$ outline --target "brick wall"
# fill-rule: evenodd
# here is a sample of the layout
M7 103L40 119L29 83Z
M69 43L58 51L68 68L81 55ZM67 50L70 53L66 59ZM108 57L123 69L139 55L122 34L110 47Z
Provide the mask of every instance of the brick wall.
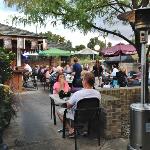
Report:
M112 138L124 137L128 137L129 133L129 119L130 111L129 113L131 103L139 102L140 100L140 88L138 87L124 87L126 88L106 89L100 89L100 93L102 94L102 108L103 106L102 113L102 119L104 123L103 134L104 137L109 139Z

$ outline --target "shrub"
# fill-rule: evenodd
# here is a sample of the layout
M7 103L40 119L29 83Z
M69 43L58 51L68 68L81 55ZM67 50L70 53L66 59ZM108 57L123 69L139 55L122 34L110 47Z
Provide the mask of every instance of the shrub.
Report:
M0 87L0 130L3 129L9 125L11 118L15 115L15 111L13 107L13 98L14 96L9 87L10 86L4 85L1 84Z
M14 59L15 54L11 51L6 49L0 48L0 83L4 83L3 84L9 79L10 79L11 75L12 75L12 71L11 64Z

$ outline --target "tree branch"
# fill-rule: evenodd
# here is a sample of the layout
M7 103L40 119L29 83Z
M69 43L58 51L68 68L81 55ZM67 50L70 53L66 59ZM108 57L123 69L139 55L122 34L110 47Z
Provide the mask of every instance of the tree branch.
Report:
M112 8L116 11L120 13L124 13L122 12L118 9L112 6L109 6Z
M131 41L127 38L119 33L114 32L109 30L98 27L92 24L90 24L92 28L93 27L95 29L96 29L100 31L108 33L119 37L123 39L135 47L137 46Z

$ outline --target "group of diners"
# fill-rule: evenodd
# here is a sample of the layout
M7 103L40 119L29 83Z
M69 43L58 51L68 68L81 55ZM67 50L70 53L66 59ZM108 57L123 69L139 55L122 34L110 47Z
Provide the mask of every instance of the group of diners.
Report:
M83 76L82 77L82 82L83 88L70 95L69 96L69 100L66 101L65 109L64 107L59 107L57 110L57 114L61 122L63 123L64 113L64 112L67 108L67 113L66 115L67 121L65 125L68 130L68 135L70 138L74 137L74 127L69 124L70 121L68 120L74 121L75 110L76 110L78 102L81 100L83 100L85 98L91 98L92 101L92 98L96 98L99 99L100 102L101 98L100 92L95 89L93 89L95 81L95 77L94 77L93 73L89 72L85 72ZM61 93L62 89L59 88L61 87L60 85L64 77L61 73L60 75L59 73L58 80L54 85L54 95L58 94L61 99ZM64 93L65 93L69 92L70 89L68 85L66 83L66 87L63 89Z
M79 89L81 89L83 87L82 82L82 75L83 75L85 71L89 71L84 67L82 67L78 61L78 59L76 56L74 59L74 63L71 65L67 64L64 68L60 66L55 67L51 67L47 66L39 68L38 73L38 77L42 83L43 81L43 80L49 84L50 85L50 89L54 89L50 91L53 93L55 93L61 91L63 89L67 90L68 91L72 90L73 91Z
M74 63L70 65L71 64L67 64L65 67L59 66L59 65L55 67L53 66L40 66L36 65L36 66L32 68L27 64L26 63L24 69L28 69L28 71L34 75L37 75L38 79L40 79L41 82L46 82L46 84L50 85L50 89L52 89L51 91L53 91L53 89L54 83L58 80L57 76L59 75L57 74L64 74L64 79L66 79L70 87L70 90L76 91L79 87L79 89L83 87L82 82L82 74L83 74L88 71L93 73L95 78L95 82L94 87L98 87L111 88L121 87L132 86L136 86L141 84L141 68L139 65L139 71L133 73L133 71L129 73L127 73L125 68L120 66L119 68L116 64L112 65L112 68L107 69L109 68L104 67L99 60L96 60L94 65L89 67L89 65L82 66L78 61L78 59L76 56L74 59Z

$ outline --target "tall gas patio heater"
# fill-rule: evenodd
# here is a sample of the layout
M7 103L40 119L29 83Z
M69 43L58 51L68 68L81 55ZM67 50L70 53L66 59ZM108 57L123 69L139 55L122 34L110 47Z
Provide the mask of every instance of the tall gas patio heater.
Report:
M150 29L150 18L149 16L150 12L150 8L143 8L135 10L135 19L136 29L140 31L140 41L142 45L141 50L141 67L142 71L141 90L141 103L135 103L131 104L130 109L130 143L128 146L128 150L150 150L150 104L148 101L148 97L146 97L146 87L145 89L146 81L146 44L148 41L148 33Z

